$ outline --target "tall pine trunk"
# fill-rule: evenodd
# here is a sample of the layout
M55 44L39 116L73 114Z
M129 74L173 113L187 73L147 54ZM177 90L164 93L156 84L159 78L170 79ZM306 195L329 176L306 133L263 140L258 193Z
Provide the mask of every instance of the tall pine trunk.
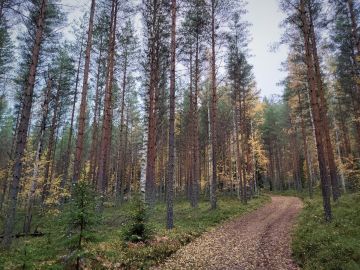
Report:
M302 102L301 97L299 92L298 94L298 101L300 109L301 132L302 134L303 144L305 160L307 174L308 182L309 197L312 198L313 196L313 177L312 173L310 169L310 161L308 147L307 138L306 134L305 123L304 119Z
M99 123L100 113L99 115L100 109L100 82L101 64L103 49L103 40L101 35L100 44L100 49L98 61L96 80L95 101L94 115L92 127L92 135L90 153L90 165L88 177L90 183L91 182L95 187L96 183L96 177L97 161L98 147Z
M329 124L327 112L327 104L325 96L321 73L320 67L320 63L317 50L316 36L315 32L314 27L310 2L308 2L308 6L310 34L310 40L312 49L312 53L314 64L315 73L319 95L320 114L321 114L323 126L323 132L326 152L330 175L332 190L333 200L337 201L340 196L340 191L334 154L331 140L330 135Z
M243 182L242 171L242 164L241 151L239 135L239 108L237 94L234 101L234 122L235 132L236 152L236 160L237 170L236 168L237 173L236 174L238 179L239 185L238 183L239 195L242 202L244 198Z
M109 158L111 139L111 131L112 109L112 97L113 77L114 73L115 51L116 24L117 14L117 9L118 5L117 0L112 0L111 23L109 35L109 44L108 67L106 79L105 92L104 105L103 118L102 133L100 145L100 153L99 157L97 183L97 188L98 192L104 196L106 191L108 179L108 174Z
M121 105L120 119L119 142L118 156L117 167L116 192L116 201L118 202L122 200L123 191L124 187L124 163L126 152L124 148L125 148L125 140L123 140L124 117L125 101L126 90L127 84L127 74L128 56L127 52L125 52L124 59L124 66L122 82L122 86L123 92L122 90Z
M82 164L83 150L84 139L86 122L87 98L88 90L88 84L89 76L90 62L92 43L93 27L95 11L95 0L91 0L91 5L89 23L86 49L85 54L85 60L83 81L82 94L81 96L80 111L78 119L78 129L76 147L74 163L74 171L73 173L72 184L76 184L80 177Z
M21 110L21 115L17 135L15 150L15 158L13 170L13 177L10 188L9 197L9 203L6 215L6 220L4 228L4 236L1 244L5 247L10 247L12 240L12 235L15 223L16 208L20 182L22 171L22 158L23 158L26 145L32 105L36 72L38 63L43 35L45 16L47 5L47 0L42 0L39 13L36 20L36 28L34 44L32 50L31 62L30 66L24 94L23 97L23 106Z
M351 24L351 38L353 47L351 51L352 51L352 55L351 55L353 63L354 69L354 74L356 78L356 91L352 95L352 102L354 110L354 114L356 119L355 123L355 127L357 138L357 154L359 158L360 156L360 100L359 96L360 90L360 71L359 67L360 51L360 38L358 32L358 20L353 0L346 0L347 4L348 12Z
M156 117L158 93L160 60L159 54L160 38L160 25L159 18L160 12L159 7L163 4L156 1L150 1L153 6L151 13L151 27L149 35L153 38L148 39L149 53L149 67L150 71L149 75L148 98L148 126L146 164L145 198L146 204L153 205L155 202L156 196L155 169L157 150L157 117Z
M324 144L322 130L323 126L322 121L322 116L320 112L319 97L317 83L313 61L312 51L311 46L311 32L309 24L309 19L306 10L306 0L300 0L300 19L302 23L302 32L304 40L305 54L305 60L307 68L307 76L309 87L310 92L311 108L314 121L314 124L316 141L321 182L321 187L323 199L323 203L325 219L328 222L330 222L332 218L330 198L330 192L331 194L329 179L328 179L325 156Z
M168 159L168 168L166 186L166 193L167 215L167 229L172 229L174 225L173 216L174 185L175 154L175 90L176 62L176 11L177 9L176 4L176 0L172 0L171 3L171 44L170 51L171 55L170 72L170 85L169 108L169 136Z
M78 61L77 71L76 76L75 85L75 89L72 106L71 116L70 123L70 127L68 139L67 147L63 163L63 174L62 179L60 184L60 188L64 188L66 184L68 176L71 152L72 143L74 126L75 112L76 105L78 92L78 86L80 73L81 63L83 51L83 38L82 36L80 47L80 51Z
M199 38L198 33L196 37L195 54L195 71L194 90L194 94L192 102L193 102L193 113L192 117L193 125L193 165L192 200L192 207L197 207L198 205L199 194L200 172L200 155L199 150L200 152L199 145L199 129L198 116L199 118L198 110L198 106L199 84L200 75L199 66Z
M217 134L216 136L217 128L217 85L216 78L216 49L215 51L216 44L216 40L215 11L216 5L215 0L212 0L211 3L211 97L212 95L211 102L211 132L212 154L212 176L210 184L210 199L211 209L216 209L217 207L217 147Z
M60 85L62 81L62 71L60 71L60 75L58 81L58 85L55 96L53 117L52 117L48 144L46 156L46 162L44 176L44 180L41 198L41 202L43 205L45 201L49 194L52 177L53 165L53 159L55 152L56 141L57 139L56 133L58 129L58 124L59 118L58 116L61 108L60 99L62 90Z
M23 231L26 235L30 233L32 217L33 208L35 201L35 193L38 185L39 165L42 154L44 143L45 132L46 128L46 124L48 116L49 108L50 97L52 85L52 79L48 77L47 81L47 85L45 93L44 101L42 107L42 116L40 126L39 138L37 148L35 155L34 166L32 176L32 181L27 200L26 210Z

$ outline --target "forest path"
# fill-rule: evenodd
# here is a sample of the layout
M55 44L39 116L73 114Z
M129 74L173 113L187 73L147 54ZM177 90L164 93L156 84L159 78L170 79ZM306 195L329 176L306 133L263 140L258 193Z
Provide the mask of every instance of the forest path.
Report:
M171 256L168 261L156 269L204 269L208 270L213 269L241 269L246 270L250 269L283 270L291 270L300 268L293 262L291 255L291 231L297 216L302 207L302 203L300 199L293 197L272 196L272 201L263 207L255 211L225 223L212 231L206 233Z

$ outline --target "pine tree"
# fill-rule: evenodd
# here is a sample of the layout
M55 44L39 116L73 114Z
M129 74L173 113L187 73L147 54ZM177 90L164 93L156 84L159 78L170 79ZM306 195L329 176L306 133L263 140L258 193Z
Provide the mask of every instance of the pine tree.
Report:
M173 217L174 183L175 156L175 95L176 91L175 87L176 65L176 23L177 7L176 0L172 0L171 5L171 14L172 18L171 31L171 62L170 85L170 97L169 104L170 102L169 123L169 137L168 170L167 181L166 186L167 190L166 194L167 206L167 228L172 230L173 226Z
M105 89L104 106L103 117L102 132L100 144L100 152L98 164L99 164L97 179L97 188L98 192L102 195L102 200L103 202L108 183L109 172L108 172L111 141L112 108L112 101L114 78L115 47L116 37L117 14L118 12L118 4L117 0L113 0L111 7L110 25L109 38L109 43L107 64L106 79Z
M100 223L100 218L96 210L96 195L93 190L92 186L83 181L77 183L73 186L71 199L66 212L65 211L66 231L67 231L66 238L71 253L71 257L76 261L75 268L78 269L82 269L81 260L89 253L86 249L86 243L96 240L94 228Z
M86 114L87 104L88 82L90 63L91 52L92 44L93 26L94 22L95 10L96 1L92 0L91 4L88 29L87 36L85 56L85 64L84 69L83 84L81 98L80 111L78 119L78 128L76 145L76 149L74 163L74 170L72 182L74 184L79 180L81 172L82 161L83 155L83 149L85 128Z
M53 6L51 1L49 4L47 0L43 0L34 5L34 9L31 13L35 22L34 32L35 36L31 53L31 61L29 67L28 65L27 77L24 88L23 103L21 110L21 116L17 130L15 152L15 159L13 169L13 178L11 182L9 197L9 204L7 212L7 221L4 228L4 237L2 242L3 246L8 247L10 246L12 238L12 233L14 228L18 194L22 171L22 158L23 158L26 145L28 128L29 127L31 108L32 109L35 80L43 39L44 30L48 30L50 25L47 25L47 18L50 6Z
M156 185L155 181L156 173L155 169L156 165L157 147L157 116L159 95L161 79L161 57L160 53L163 45L165 28L167 24L167 17L168 7L163 1L149 0L143 0L144 7L143 16L145 25L146 45L146 70L145 68L147 83L146 81L147 93L147 123L148 127L147 132L146 168L145 195L145 199L148 204L153 205L155 201L156 193Z

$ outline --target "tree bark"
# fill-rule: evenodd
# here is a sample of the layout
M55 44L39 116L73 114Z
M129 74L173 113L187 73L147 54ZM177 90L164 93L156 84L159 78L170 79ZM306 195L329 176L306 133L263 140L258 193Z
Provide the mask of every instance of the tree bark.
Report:
M327 104L324 91L320 67L320 63L318 55L317 48L316 37L314 27L310 2L308 1L310 40L311 45L314 64L315 73L317 84L319 96L320 97L319 102L320 112L322 120L323 128L323 133L329 168L332 190L333 200L337 201L341 194L340 193L339 183L337 175L337 171L333 149L332 142L331 142L329 126Z
M357 152L358 158L360 155L360 98L359 100L360 92L360 72L359 68L360 54L360 38L358 32L357 14L356 13L353 0L347 0L347 6L351 23L351 32L353 49L352 52L352 57L354 68L354 74L356 78L356 89L352 95L352 102L354 110L354 114L356 119L355 123L355 127L357 136Z
M78 87L80 71L82 57L83 49L83 37L82 37L80 45L80 51L78 61L78 62L75 85L75 91L72 106L70 125L67 147L64 159L64 164L63 168L64 168L62 179L60 184L60 188L64 188L68 177L70 160L73 135L74 124L75 112L76 105L78 92ZM63 198L62 201L63 203Z
M106 191L108 179L108 167L111 139L111 131L112 109L112 97L113 77L114 73L115 51L116 24L117 18L117 14L118 4L117 0L113 0L112 3L111 20L111 24L109 36L109 49L108 66L106 83L105 88L104 108L103 117L102 133L100 149L99 164L97 182L97 189L100 194L104 197Z
M52 175L53 166L50 166L53 160L53 156L55 152L56 140L56 133L58 125L58 116L60 109L60 97L62 93L61 92L62 90L60 85L62 80L62 70L61 72L58 81L58 85L55 97L55 104L50 130L49 139L46 156L46 162L44 176L44 180L42 192L41 201L41 202L43 206L46 199L49 194Z
M312 198L313 196L313 182L312 173L310 170L310 165L308 148L306 132L304 119L302 102L301 99L300 93L298 93L298 101L300 109L300 113L301 129L303 140L303 144L305 160L306 167L307 173L308 183L309 197Z
M4 202L6 198L6 194L8 190L9 178L10 175L12 170L13 164L14 155L16 139L17 139L17 131L18 129L21 112L21 101L20 103L20 107L16 114L15 129L12 140L10 153L9 156L10 157L7 165L6 172L3 178L3 182L1 186L0 201L0 211L1 213Z
M354 7L354 5L353 0L347 0L347 4L351 21L352 31L352 37L354 44L355 49L356 47L357 52L356 54L358 58L360 55L360 39L358 33L358 28L356 14Z
M26 210L23 231L25 234L29 234L31 228L32 214L33 206L35 202L35 194L38 184L39 164L42 154L46 125L49 109L50 96L52 85L52 79L48 77L47 81L47 85L45 93L44 100L42 107L42 117L41 119L39 139L35 155L34 166L33 170L32 181L27 200Z
M85 60L83 82L82 94L81 96L80 111L78 119L78 129L76 147L74 163L74 169L72 181L72 184L76 184L80 178L82 163L84 138L86 122L87 99L88 89L88 84L90 64L91 50L92 46L93 24L94 20L96 0L92 0L91 5L87 40L87 44L85 54Z
M9 206L7 211L6 220L4 228L4 236L2 242L3 247L9 247L11 244L12 238L11 236L14 228L18 193L22 171L22 158L23 158L27 140L27 135L29 126L32 103L36 73L43 35L45 16L47 5L47 0L42 0L39 14L37 18L35 38L32 51L31 62L23 99L23 106L21 110L21 116L18 129L15 150L15 160L13 170L13 178L11 183L9 201Z
M159 76L159 56L160 36L159 7L160 3L155 2L151 16L151 33L149 33L152 38L149 41L149 58L150 78L148 90L148 133L147 152L146 171L145 194L145 202L151 206L154 206L156 196L155 183L155 169L157 150L157 116L156 118L158 92Z
M88 177L94 186L96 186L96 176L98 149L99 151L98 143L99 123L100 113L99 115L100 109L100 82L101 64L103 49L103 42L102 37L101 35L98 63L96 79L95 102L94 115L92 127L92 135L90 155L90 162L89 175Z
M217 146L217 134L216 136L217 128L217 98L216 65L216 49L215 51L216 43L216 34L215 17L216 1L212 0L211 3L211 64L211 87L212 91L211 96L212 94L211 107L211 131L212 153L212 176L210 184L210 197L211 209L216 209L217 207Z
M319 166L320 172L321 183L321 187L323 199L324 214L326 222L330 222L332 218L330 198L330 185L327 173L325 157L324 144L322 130L322 121L320 111L319 101L319 96L316 77L313 62L311 46L310 42L311 40L311 32L305 6L306 6L306 0L300 0L300 19L302 22L302 26L301 28L304 40L305 54L305 60L307 68L307 76L309 87L310 93L311 107L312 113L314 120L314 124Z
M118 202L122 200L123 189L124 187L123 183L124 179L123 180L124 174L124 163L126 152L126 150L124 150L125 145L124 147L125 142L123 142L123 136L124 118L125 98L127 82L127 74L128 56L127 52L125 52L124 59L124 67L122 83L122 87L123 91L122 90L121 104L120 121L119 140L118 161L118 165L117 163L118 168L117 172L116 189L116 201Z
M243 201L244 197L243 185L242 170L242 162L240 144L239 135L239 107L237 98L237 94L234 103L234 121L235 131L236 151L236 158L237 172L237 176L239 183L238 187L241 201Z
M176 13L177 11L176 0L172 0L171 3L171 46L170 51L171 55L170 66L170 85L169 108L169 136L168 159L168 172L166 184L166 193L167 215L167 229L172 229L174 225L173 217L174 183L175 157L175 94L176 90L175 86L176 66Z

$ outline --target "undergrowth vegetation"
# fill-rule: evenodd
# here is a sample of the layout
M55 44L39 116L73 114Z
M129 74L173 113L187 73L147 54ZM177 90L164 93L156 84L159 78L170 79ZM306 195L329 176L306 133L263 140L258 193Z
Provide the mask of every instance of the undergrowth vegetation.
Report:
M175 227L171 232L165 229L164 217L166 213L166 207L164 203L158 203L153 210L145 210L137 203L125 203L118 207L107 205L104 211L101 223L95 229L97 233L96 241L83 242L82 254L86 254L80 263L90 269L110 269L114 268L133 269L146 269L163 261L177 250L216 225L226 220L256 209L269 200L269 196L260 196L250 201L247 205L241 204L237 197L220 197L219 199L219 209L210 211L208 201L202 200L197 208L193 209L185 199L176 201L174 210L176 215ZM37 219L38 230L45 234L40 237L21 237L14 240L13 246L10 250L0 251L0 269L63 269L72 254L69 254L68 245L66 220L63 220L56 212Z
M338 202L333 204L333 221L329 223L324 222L322 203L321 197L317 196L311 200L305 200L304 209L300 215L298 225L295 232L293 243L293 250L296 261L306 270L356 270L360 269L360 193L342 196Z

